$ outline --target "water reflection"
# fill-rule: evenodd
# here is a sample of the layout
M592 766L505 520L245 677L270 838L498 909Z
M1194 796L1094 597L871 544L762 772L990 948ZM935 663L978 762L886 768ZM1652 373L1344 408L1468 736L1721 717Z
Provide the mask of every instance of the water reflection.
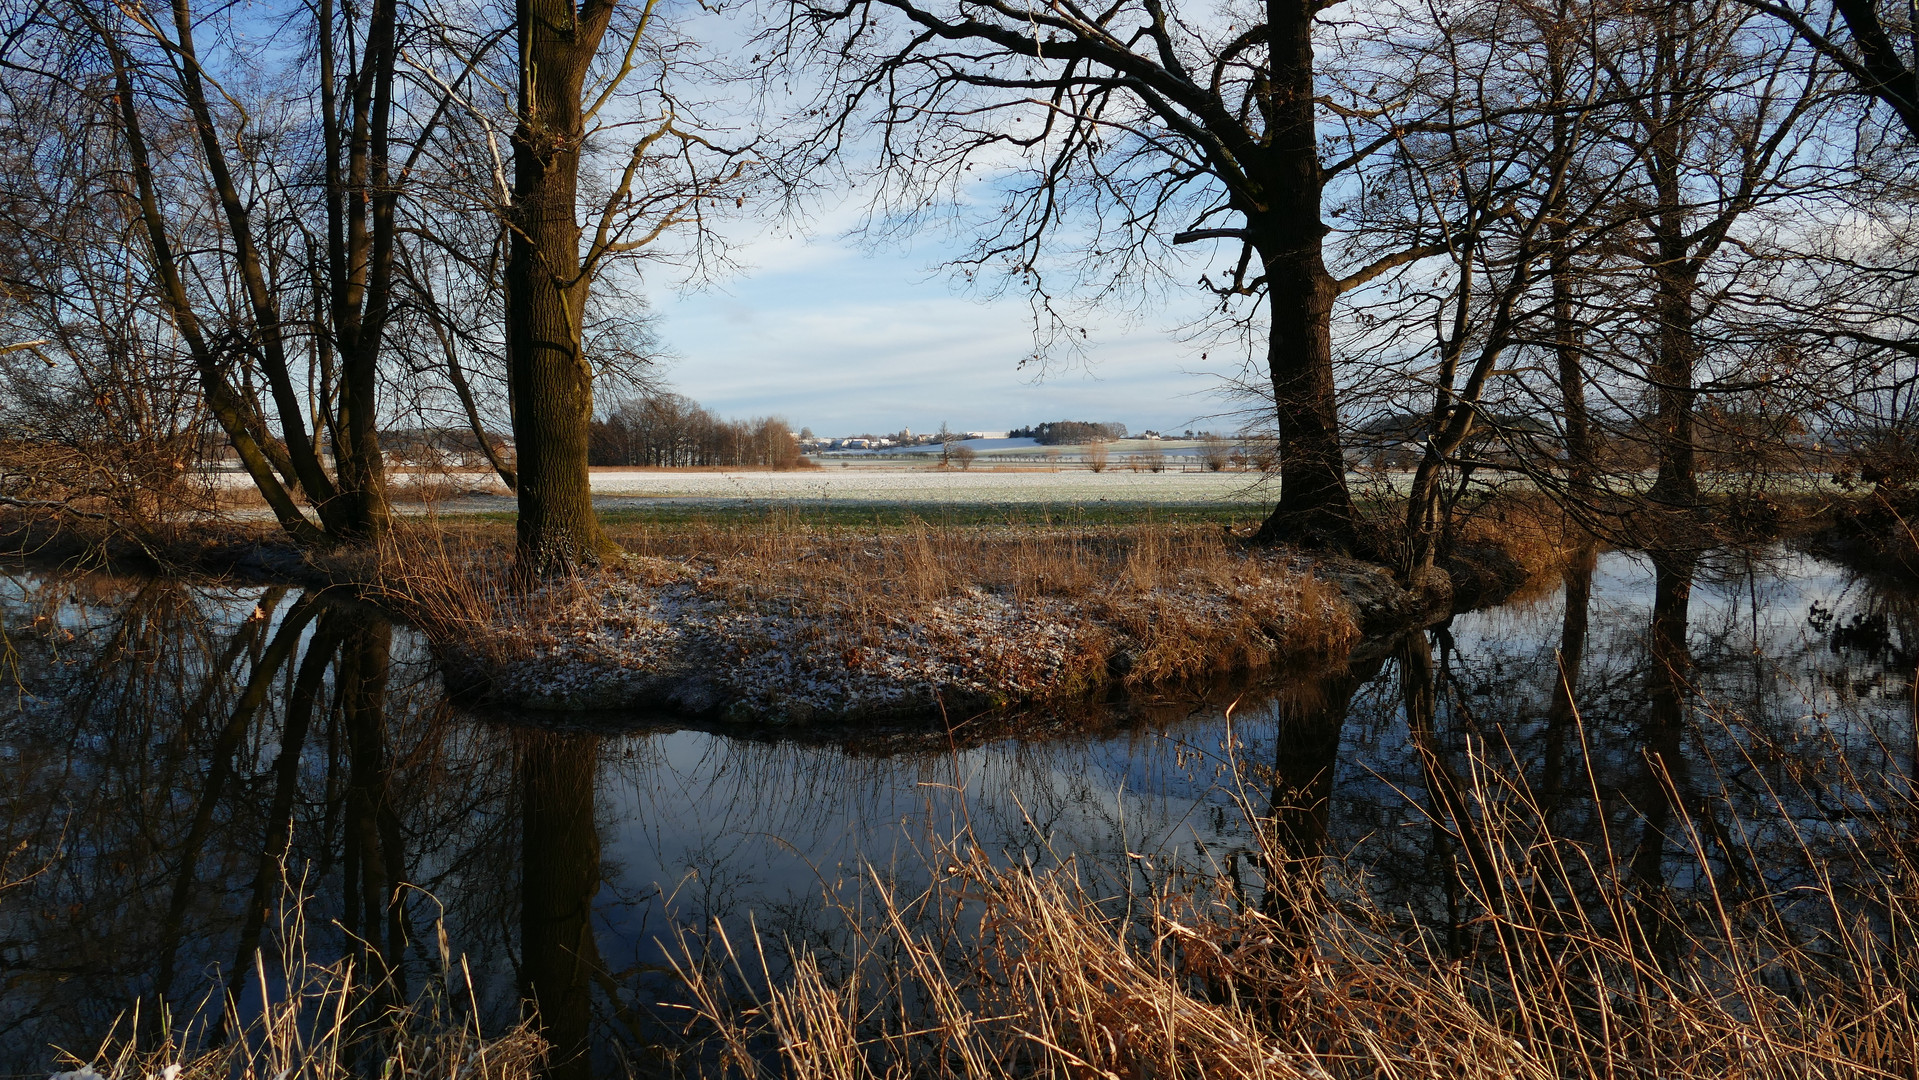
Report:
M823 951L844 940L860 867L911 886L939 841L964 827L999 859L1073 858L1107 876L1117 897L1177 868L1220 869L1275 914L1296 899L1268 881L1327 888L1339 866L1365 866L1364 887L1458 957L1471 952L1488 904L1627 900L1639 916L1632 946L1648 962L1674 963L1683 898L1705 889L1775 897L1818 868L1780 860L1760 882L1729 836L1764 842L1835 818L1821 781L1842 773L1900 778L1911 769L1915 604L1801 556L1646 558L1612 551L1575 560L1559 590L1410 636L1350 671L1245 692L1235 704L1175 699L1057 738L831 744L743 740L683 729L621 734L536 730L463 715L446 701L419 640L364 610L283 589L11 571L0 583L0 609L16 690L0 701L0 847L47 872L0 897L0 1073L45 1068L50 1044L85 1049L133 1002L157 1025L161 999L212 1039L223 1035L210 989L254 1003L296 916L310 952L351 959L377 993L401 998L446 978L444 955L468 961L449 984L484 1024L504 1023L530 1002L556 1047L554 1074L574 1079L650 1068L674 1031L672 960L682 933L694 963L720 923ZM1501 852L1481 839L1486 814L1527 812L1591 858L1589 874L1538 880L1528 897L1493 896ZM1487 774L1505 778L1512 807L1473 801ZM1270 843L1250 834L1242 804L1263 812ZM1707 849L1714 880L1702 880L1693 851Z
M602 863L595 813L599 739L590 735L567 735L529 731L515 739L522 812L521 961L519 987L524 1000L531 1002L553 1051L548 1074L558 1080L590 1077L591 993L596 976L607 975L595 938L592 908L601 883Z

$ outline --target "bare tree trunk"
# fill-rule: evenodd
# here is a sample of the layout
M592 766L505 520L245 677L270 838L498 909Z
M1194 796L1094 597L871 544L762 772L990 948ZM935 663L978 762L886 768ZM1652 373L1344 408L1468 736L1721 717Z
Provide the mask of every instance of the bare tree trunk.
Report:
M1260 530L1260 537L1352 553L1360 546L1340 436L1332 358L1330 322L1337 286L1324 264L1321 207L1324 178L1316 139L1312 5L1301 0L1268 0L1267 13L1273 84L1268 88L1271 140L1264 152L1266 206L1245 208L1248 224L1268 279L1270 314L1268 357L1279 436L1281 490L1279 502Z
M339 528L353 538L371 540L382 536L391 525L383 458L377 435L378 361L392 298L396 188L390 175L388 134L395 67L396 0L376 0L371 9L357 71L349 70L351 94L350 130L343 132L334 86L333 6L330 0L320 0L318 22L328 186L328 313L341 358L341 384L334 447L340 489Z
M1339 432L1336 393L1332 370L1330 320L1333 296L1332 280L1325 270L1316 237L1306 252L1296 250L1268 261L1271 314L1268 357L1279 436L1280 501L1262 527L1259 537L1353 553L1359 545Z
M1582 337L1576 317L1576 269L1572 256L1572 227L1564 208L1549 221L1547 271L1551 300L1552 341L1564 428L1568 500L1576 505L1590 503L1595 473L1590 418L1586 401L1586 381L1581 347ZM1569 95L1569 79L1565 40L1555 35L1548 37L1551 100L1562 101ZM1551 119L1551 136L1554 158L1564 161L1577 152L1574 136L1574 117L1562 110ZM1563 27L1573 21L1563 3L1553 23Z
M592 0L576 10L570 0L519 0L517 5L520 71L519 122L513 135L515 178L511 244L506 273L507 347L517 456L518 548L522 568L544 575L598 564L615 549L602 533L591 499L588 466L589 431L593 405L593 375L582 349L583 308L588 292L579 249L581 231L576 217L577 183L585 121L581 99L584 80L614 5L610 0Z
M1654 198L1649 217L1652 251L1654 344L1648 373L1655 400L1653 436L1658 470L1650 498L1673 509L1687 509L1697 504L1693 421L1696 342L1694 303L1701 261L1695 252L1682 173L1688 148L1688 114L1699 91L1692 71L1681 63L1686 30L1675 7L1662 11L1654 28L1657 90L1652 96L1648 128L1648 177Z
M1575 316L1574 271L1564 235L1557 231L1551 240L1552 250L1548 269L1552 301L1553 342L1564 429L1567 493L1574 503L1589 502L1592 492L1595 469L1590 418L1586 400L1585 376L1579 331Z
M1694 298L1697 285L1697 265L1685 252L1685 243L1662 223L1659 241L1661 264L1655 271L1655 347L1651 373L1656 405L1654 432L1659 470L1651 493L1654 500L1677 510L1696 506L1699 498L1695 467L1694 405L1697 393L1693 383L1696 352Z

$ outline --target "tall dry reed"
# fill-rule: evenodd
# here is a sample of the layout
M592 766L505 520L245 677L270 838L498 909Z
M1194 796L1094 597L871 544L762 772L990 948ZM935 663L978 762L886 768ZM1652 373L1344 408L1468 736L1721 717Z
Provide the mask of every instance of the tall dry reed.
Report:
M1440 789L1429 822L1454 850L1456 920L1447 932L1369 898L1366 870L1301 846L1297 832L1240 799L1259 842L1251 867L1163 866L1146 895L1122 905L1069 857L1048 869L991 858L964 831L930 860L931 885L902 892L873 871L859 901L843 907L851 943L836 954L793 951L744 927L737 942L721 933L718 966L685 950L680 968L717 1059L731 1075L831 1080L921 1077L1272 1078L1276 1080L1514 1078L1910 1078L1919 1072L1919 850L1908 839L1919 812L1907 788L1844 776L1830 793L1837 817L1815 824L1775 793L1771 811L1792 836L1783 842L1729 813L1730 795L1676 809L1658 880L1626 837L1574 840L1553 829L1553 815L1505 757L1480 743L1428 779Z
M369 975L350 958L324 963L310 958L298 901L283 906L280 930L273 947L258 954L243 988L218 987L194 1020L180 1025L169 1011L143 1017L137 1008L122 1016L91 1053L61 1052L67 1080L358 1080L535 1080L543 1074L548 1046L528 1020L494 1036L484 1034L474 1008L472 974L464 959L449 955L444 934L440 934L441 977L410 1000L398 997L390 980Z

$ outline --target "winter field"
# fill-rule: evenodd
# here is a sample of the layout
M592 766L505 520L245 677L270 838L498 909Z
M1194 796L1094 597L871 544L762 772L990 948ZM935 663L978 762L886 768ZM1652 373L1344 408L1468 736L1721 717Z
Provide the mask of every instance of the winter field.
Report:
M592 475L593 489L606 507L615 508L651 502L792 502L922 504L1063 504L1108 502L1166 504L1265 502L1272 496L1262 490L1259 473L1139 472L1113 470L1097 473L1083 469L1025 472L989 470L843 468L827 467L780 472L762 471L719 472L598 469Z
M1135 471L1125 467L1096 472L1071 465L1055 470L978 467L969 470L866 461L855 463L828 458L819 468L790 470L683 470L601 467L590 472L597 503L603 511L693 513L781 508L853 511L884 506L924 516L942 508L1027 508L1037 513L1069 508L1151 511L1155 507L1180 508L1205 514L1263 512L1277 497L1276 479L1253 471ZM388 475L394 484L396 511L491 515L512 512L516 501L490 472L394 470ZM244 473L223 471L208 478L230 498L229 512L245 518L264 512ZM1403 495L1411 474L1397 471L1348 475L1357 498L1390 498ZM1829 476L1807 474L1770 478L1774 494L1829 495L1837 493ZM1714 493L1737 494L1742 486L1739 478L1705 477L1701 486ZM1522 478L1506 477L1501 487L1530 487Z

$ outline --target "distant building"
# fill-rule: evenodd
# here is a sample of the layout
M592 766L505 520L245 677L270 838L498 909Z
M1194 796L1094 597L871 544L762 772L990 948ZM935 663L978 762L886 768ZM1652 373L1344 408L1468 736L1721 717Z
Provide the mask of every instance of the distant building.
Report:
M963 439L970 440L1003 439L1010 437L1006 431L968 431L963 433Z

